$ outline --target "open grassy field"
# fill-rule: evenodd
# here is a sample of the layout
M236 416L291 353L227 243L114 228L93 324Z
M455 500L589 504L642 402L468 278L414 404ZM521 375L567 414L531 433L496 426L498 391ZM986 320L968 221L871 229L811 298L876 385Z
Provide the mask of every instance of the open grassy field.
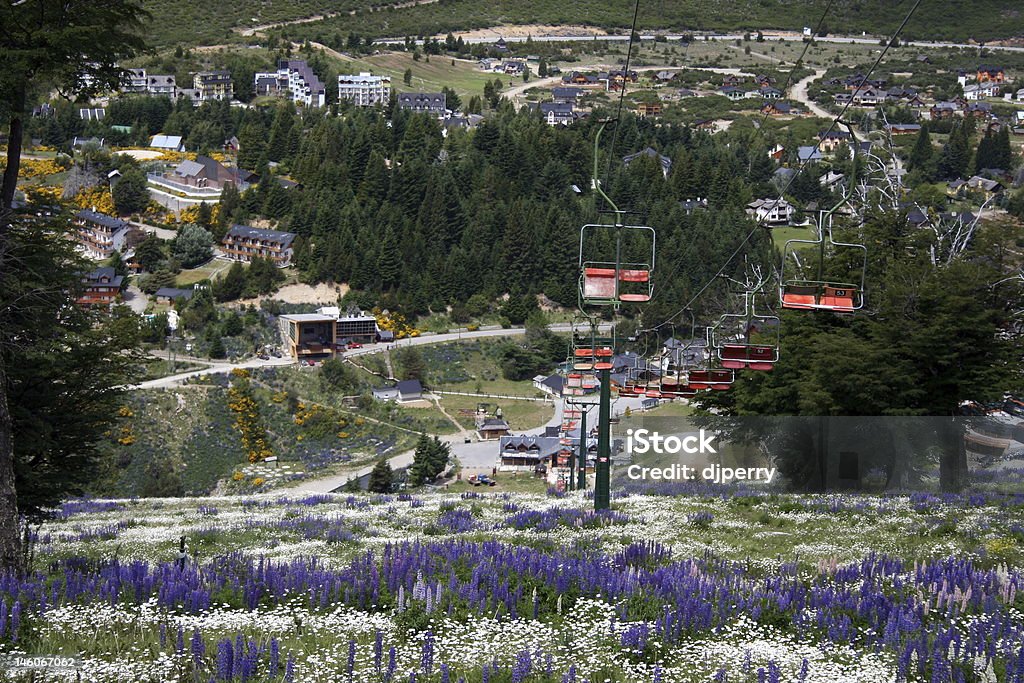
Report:
M207 280L213 281L228 270L231 266L233 262L214 258L194 269L182 270L177 276L175 280L175 285L179 287L183 287Z
M530 380L508 380L503 377L500 368L500 350L504 342L496 339L475 339L470 341L441 344L422 347L421 352L428 368L427 385L434 389L469 393L533 397L541 395Z
M391 76L393 88L399 92L438 92L445 86L456 91L464 100L473 95L482 95L484 84L499 76L479 70L474 62L453 59L434 55L428 62L423 59L415 61L411 52L386 52L381 54L363 57L352 61L339 62L338 69L351 68L353 73L365 71L380 75L386 74ZM412 70L412 78L410 84L406 85L403 78L407 68Z
M445 410L467 429L472 429L475 425L473 413L481 402L488 403L492 413L495 406L501 408L503 417L509 424L513 431L522 431L543 426L554 416L554 406L549 402L479 398L473 396L443 395L441 400ZM465 414L459 411L470 411Z

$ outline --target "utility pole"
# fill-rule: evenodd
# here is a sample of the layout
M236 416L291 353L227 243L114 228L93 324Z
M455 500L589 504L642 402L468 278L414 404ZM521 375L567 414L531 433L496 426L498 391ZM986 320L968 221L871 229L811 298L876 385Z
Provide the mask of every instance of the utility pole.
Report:
M597 457L595 475L595 489L594 504L595 510L604 510L610 508L610 391L610 369L603 369L600 374L600 394Z
M586 465L587 443L587 428L586 423L587 413L586 404L582 404L580 427L580 441L578 455L578 463L577 474L578 478L577 485L577 489L582 491L586 489Z

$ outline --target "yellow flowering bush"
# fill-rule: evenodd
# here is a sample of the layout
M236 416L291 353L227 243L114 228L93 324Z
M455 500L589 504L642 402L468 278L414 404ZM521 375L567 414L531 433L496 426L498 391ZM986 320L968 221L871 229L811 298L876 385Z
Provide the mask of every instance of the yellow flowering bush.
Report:
M22 159L19 169L19 177L26 179L42 177L52 175L64 171L65 167L56 161L51 159Z
M123 425L120 429L120 435L117 440L120 445L125 446L133 444L136 440L131 425Z
M421 333L408 322L403 314L396 312L388 312L382 311L379 307L375 307L372 312L377 321L379 329L393 332L396 339L408 337L418 337Z
M26 188L25 192L30 202L45 204L50 204L58 202L62 199L63 192L62 188L53 186L37 186Z
M119 408L118 413L119 417L126 418L134 417L134 413L128 405L124 405Z
M228 407L235 415L235 421L234 426L240 434L244 452L251 463L259 462L273 455L265 428L260 418L258 405L253 395L251 386L248 380L249 374L247 370L235 368L232 372L232 383L228 391Z
M163 152L159 159L160 160L175 163L179 163L184 160L189 160L194 161L198 155L193 152L178 152L169 150Z
M102 187L94 187L81 190L74 198L74 203L77 207L85 209L95 209L96 211L110 215L116 215L116 210L113 199L108 188Z

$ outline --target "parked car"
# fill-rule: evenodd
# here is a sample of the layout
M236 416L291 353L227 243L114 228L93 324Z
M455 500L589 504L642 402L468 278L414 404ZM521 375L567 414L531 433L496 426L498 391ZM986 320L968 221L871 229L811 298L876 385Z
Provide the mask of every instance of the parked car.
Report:
M486 485L487 486L495 486L497 481L483 474L471 476L468 481L474 486Z
M358 349L363 348L363 344L356 342L351 342L347 345L347 349Z

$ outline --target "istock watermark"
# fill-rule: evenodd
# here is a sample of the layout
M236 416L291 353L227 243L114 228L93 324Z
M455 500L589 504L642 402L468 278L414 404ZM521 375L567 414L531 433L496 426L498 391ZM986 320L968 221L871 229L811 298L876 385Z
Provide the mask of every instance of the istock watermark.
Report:
M627 451L631 454L678 454L682 453L691 454L718 454L713 445L715 435L707 433L705 429L700 429L699 433L680 437L675 435L663 436L658 432L645 429L630 429L626 431L627 439Z
M626 432L627 452L635 461L626 468L626 477L631 480L702 481L718 484L726 484L738 481L757 481L769 484L774 480L777 471L775 467L729 467L716 462L709 462L707 457L697 457L690 464L676 463L658 466L643 465L635 462L636 456L657 455L719 456L719 448L715 445L716 434L702 428L693 433L663 435L655 430L629 428Z

